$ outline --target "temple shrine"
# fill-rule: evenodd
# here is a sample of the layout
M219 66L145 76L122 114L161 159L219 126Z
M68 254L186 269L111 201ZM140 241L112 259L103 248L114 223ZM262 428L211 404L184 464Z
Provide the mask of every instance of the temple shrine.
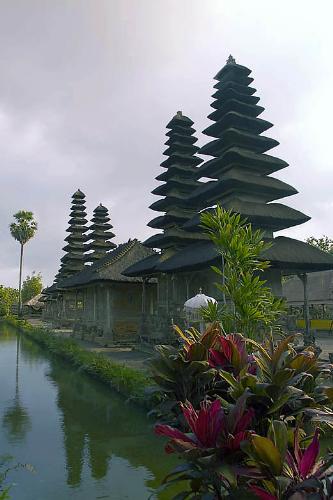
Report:
M272 127L271 123L259 117L265 109L258 104L260 99L252 85L251 70L237 63L230 55L226 64L215 76L213 111L207 116L213 123L202 132L213 139L195 152L212 157L206 161L194 163L191 188L182 196L179 184L177 201L183 212L188 214L188 219L181 224L167 217L167 210L174 209L176 197L171 201L166 187L156 189L152 192L166 197L150 206L166 213L157 219L167 222L162 235L152 236L143 244L159 249L157 254L133 265L124 272L128 276L142 276L147 281L155 276L158 282L157 316L159 323L146 312L142 328L147 339L150 335L163 336L168 333L173 322L181 323L183 318L183 303L201 288L206 293L220 299L214 283L216 276L209 267L220 264L220 257L214 245L205 237L200 228L200 212L213 208L218 203L224 208L240 213L255 228L262 229L265 239L271 242L271 247L261 256L272 265L264 276L275 295L282 296L282 276L295 274L306 280L307 273L329 269L333 266L333 257L306 243L283 236L274 236L275 232L307 222L310 217L276 200L297 194L297 189L270 175L287 167L288 163L266 152L279 145L277 141L263 134ZM169 180L172 172L185 158L171 150L171 157L161 165L168 170L157 180ZM171 240L168 235L176 233L190 236ZM149 226L162 228L154 219ZM185 137L185 125L177 131ZM202 178L209 178L203 183Z
M299 240L274 234L279 231L307 222L311 217L279 201L298 193L294 187L274 177L274 173L286 168L289 164L270 153L280 143L266 134L273 124L261 117L264 111L254 87L250 69L237 63L230 55L227 62L215 77L212 111L208 116L212 123L202 132L211 139L199 149L193 121L179 110L167 124L165 159L161 164L163 170L155 179L161 183L151 192L160 198L149 207L158 214L147 225L158 232L149 237L143 244L134 239L117 247L111 241L114 236L107 209L100 204L95 210L90 228L86 226L85 195L79 190L74 193L64 256L53 286L46 290L48 301L45 314L61 323L68 321L76 328L92 336L98 335L104 339L115 340L126 336L150 342L157 342L170 338L173 324L185 325L184 303L201 289L207 295L222 300L215 285L216 275L210 267L222 264L219 253L200 227L200 214L219 205L240 214L256 229L260 229L271 246L261 256L271 264L264 277L275 295L282 296L282 276L297 275L302 285L306 328L309 329L307 298L308 273L333 269L333 256ZM208 156L205 162L201 156Z

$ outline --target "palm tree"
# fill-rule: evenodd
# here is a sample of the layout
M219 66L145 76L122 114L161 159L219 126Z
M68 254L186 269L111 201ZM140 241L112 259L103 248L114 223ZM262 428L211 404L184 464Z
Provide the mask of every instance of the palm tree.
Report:
M20 317L22 314L22 296L21 292L22 286L22 275L23 257L23 253L24 245L34 236L37 229L37 224L35 220L32 212L28 211L21 210L13 216L16 221L10 224L10 232L14 239L20 243L20 261L19 284L19 300L18 313Z

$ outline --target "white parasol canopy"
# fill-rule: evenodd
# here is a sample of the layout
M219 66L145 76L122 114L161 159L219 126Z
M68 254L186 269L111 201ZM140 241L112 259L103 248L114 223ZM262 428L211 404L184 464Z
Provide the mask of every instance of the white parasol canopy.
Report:
M200 289L198 294L193 297L189 299L185 302L184 307L185 311L192 312L190 311L200 310L202 306L203 307L207 306L209 301L210 302L216 303L217 302L215 298L207 296L208 295L203 294Z

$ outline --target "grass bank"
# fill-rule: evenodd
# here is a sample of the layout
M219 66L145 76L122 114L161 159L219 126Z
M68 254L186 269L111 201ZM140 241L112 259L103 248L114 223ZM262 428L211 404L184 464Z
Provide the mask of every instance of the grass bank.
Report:
M148 376L141 372L132 368L127 367L112 361L102 354L90 352L78 345L75 340L61 337L43 328L34 327L26 321L15 318L10 318L3 320L18 329L41 346L46 347L48 351L57 355L83 370L87 373L98 379L134 402L142 406L149 407L146 394L146 390L154 384Z

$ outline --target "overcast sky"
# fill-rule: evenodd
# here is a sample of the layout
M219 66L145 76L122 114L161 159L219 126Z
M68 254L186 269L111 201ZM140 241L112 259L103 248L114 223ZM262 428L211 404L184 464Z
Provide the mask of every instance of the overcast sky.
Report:
M282 143L272 153L288 162L291 166L275 175L297 188L300 193L283 201L313 217L310 222L282 233L301 239L311 235L333 234L332 220L333 162L331 153L333 129L332 1L182 0L0 0L0 247L0 283L13 286L17 284L19 247L9 235L8 226L14 213L20 209L33 210L39 225L37 236L27 244L24 275L34 270L42 273L45 284L50 284L59 266L72 194L78 187L86 193L89 213L101 202L109 208L118 244L133 236L142 240L153 233L146 225L156 214L147 207L157 198L149 193L158 184L154 179L160 172L167 123L178 109L193 119L197 131L203 130L209 122L213 77L224 64L229 54L253 70L254 85L266 110L261 116L275 124L266 134ZM198 134L201 146L208 140Z

